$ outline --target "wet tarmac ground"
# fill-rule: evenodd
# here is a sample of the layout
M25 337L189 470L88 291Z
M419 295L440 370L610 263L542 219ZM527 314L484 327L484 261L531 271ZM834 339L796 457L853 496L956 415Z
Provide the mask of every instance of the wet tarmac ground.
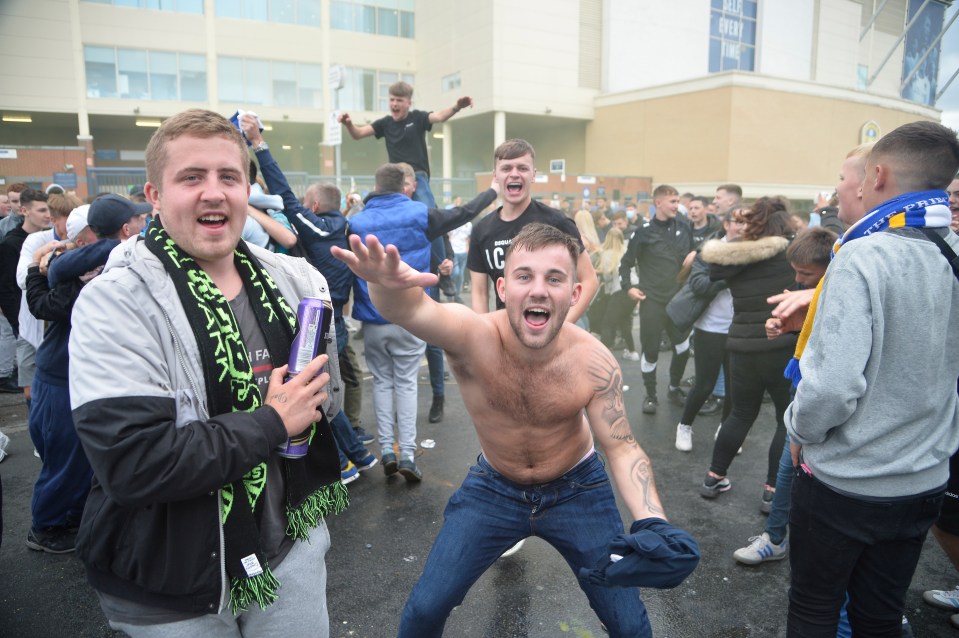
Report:
M651 456L660 493L671 522L692 532L704 554L699 568L678 589L642 591L656 637L669 638L772 638L784 636L789 572L788 560L749 567L735 563L731 553L762 531L765 520L759 507L774 417L767 403L729 472L732 489L712 502L699 497L698 487L708 466L718 417L699 417L694 425L693 451L685 454L674 449L675 428L682 408L668 404L662 386L658 415L641 415L642 388L639 363L621 361L628 389L625 393L627 410L636 437ZM333 545L327 557L330 634L332 638L382 638L396 635L401 610L439 529L446 501L462 480L480 449L453 379L447 382L445 418L438 424L427 423L431 392L422 368L417 441L433 441L433 447L420 446L416 461L425 476L421 484L407 484L400 476L386 478L378 465L349 486L352 504L346 512L328 520ZM3 488L3 536L0 548L0 636L7 638L120 636L109 629L75 555L46 555L28 550L24 543L30 522L30 496L40 463L33 455L21 396L0 395L0 429L11 437L10 455L0 466ZM448 620L445 636L457 638L599 638L605 635L567 565L553 548L533 537L516 555L500 559L477 583ZM949 614L922 603L923 590L953 588L959 578L930 534L907 597L907 612L916 638L959 636L949 625ZM369 378L365 381L363 426L374 431ZM665 381L669 357L664 353L659 365L661 383ZM629 514L621 507L627 526ZM369 447L379 456L376 443Z

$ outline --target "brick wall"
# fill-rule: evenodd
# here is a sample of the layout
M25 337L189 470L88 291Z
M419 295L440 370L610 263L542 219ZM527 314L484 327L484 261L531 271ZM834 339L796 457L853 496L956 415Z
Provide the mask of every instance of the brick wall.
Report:
M5 147L1 150L11 149L16 151L16 159L0 158L0 175L7 185L16 182L24 182L44 188L53 182L53 173L72 172L77 176L76 194L82 199L88 196L87 174L88 158L92 166L92 144L89 149L84 147ZM73 169L67 170L66 165L72 165Z

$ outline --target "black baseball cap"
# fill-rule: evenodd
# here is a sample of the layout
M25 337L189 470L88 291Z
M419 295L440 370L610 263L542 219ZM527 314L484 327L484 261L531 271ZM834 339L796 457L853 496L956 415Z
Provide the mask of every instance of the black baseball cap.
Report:
M115 234L133 217L151 212L154 208L148 203L135 203L119 195L109 194L98 198L91 204L88 215L88 225L98 237L108 237Z

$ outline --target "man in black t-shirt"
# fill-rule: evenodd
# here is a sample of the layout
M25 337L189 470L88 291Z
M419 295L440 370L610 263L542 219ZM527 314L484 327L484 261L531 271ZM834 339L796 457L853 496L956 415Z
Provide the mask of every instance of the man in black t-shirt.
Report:
M559 228L579 241L580 253L576 271L577 279L583 286L583 292L578 302L570 309L567 321L575 322L585 312L598 288L598 280L589 256L585 251L576 225L570 218L538 201L532 201L530 189L536 174L534 162L535 152L529 143L521 139L512 139L502 143L494 152L494 179L501 187L503 205L473 225L466 264L471 273L472 308L475 312L484 313L489 311L488 277L494 284L503 274L506 251L515 236L527 223L540 222ZM504 308L503 300L496 298L496 309Z
M472 98L467 96L459 98L454 106L433 112L411 110L413 89L408 83L400 81L390 86L389 91L390 114L367 125L357 126L352 123L349 113L341 113L338 119L355 141L375 134L376 139L385 138L389 163L410 163L417 175L417 185L413 199L424 203L429 208L437 208L429 183L430 171L425 136L433 124L445 122L462 109L473 105Z

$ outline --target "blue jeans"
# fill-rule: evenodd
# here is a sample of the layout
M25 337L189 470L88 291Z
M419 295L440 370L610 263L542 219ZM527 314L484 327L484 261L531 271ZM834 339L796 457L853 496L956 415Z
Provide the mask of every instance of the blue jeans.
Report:
M347 465L347 459L354 462L358 462L368 456L369 453L363 444L358 440L357 436L344 412L341 410L330 422L331 429L336 443L339 455L341 469L345 469Z
M454 253L454 268L452 274L453 283L457 294L462 293L466 268L466 262L468 253Z
M446 619L453 608L461 603L471 586L510 546L531 535L542 538L560 552L575 574L582 567L593 568L608 557L608 543L617 535L623 533L623 525L602 460L594 454L559 478L542 485L524 485L513 483L497 473L481 454L458 490L451 496L444 513L444 523L432 547L422 575L410 594L403 612L399 633L400 638L427 638L442 635ZM578 581L594 611L613 637L652 637L651 628L638 588L607 588Z
M787 535L790 504L790 495L793 477L795 470L792 463L789 439L787 435L782 454L780 458L776 480L776 488L765 530L768 534L772 543L781 544Z
M436 208L436 202L431 190L428 176L422 171L416 171L416 190L413 194L412 199L423 203L429 208Z
M853 635L900 638L902 630L901 622L907 589L912 579L927 532L938 515L944 493L890 501L865 501L837 493L799 467L796 471L792 485L792 500L789 518L791 581L786 635L790 638L832 638L836 636L839 617L847 591L849 598L847 610Z

